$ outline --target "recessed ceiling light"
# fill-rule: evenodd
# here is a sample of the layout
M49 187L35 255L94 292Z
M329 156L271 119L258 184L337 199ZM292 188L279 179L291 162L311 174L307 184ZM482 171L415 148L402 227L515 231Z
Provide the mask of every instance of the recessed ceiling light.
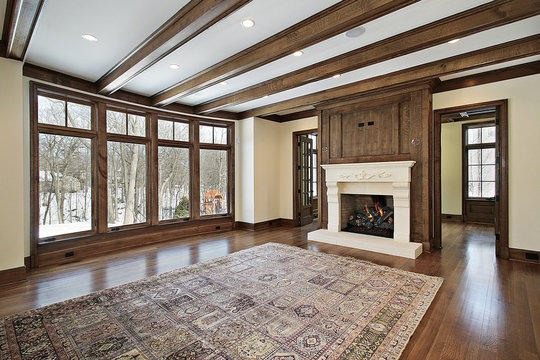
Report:
M345 34L345 36L351 38L355 38L360 36L366 32L365 28L361 26L360 26L358 27L357 27L347 31Z
M96 37L90 34L84 34L83 33L82 38L88 41L95 42L99 41L98 40Z
M174 70L176 70L180 69L180 66L177 64L170 64L169 67Z
M336 74L331 77L335 78L338 78L342 75L340 74Z
M449 44L453 44L458 42L461 40L459 39L455 39L448 41Z
M250 28L254 26L255 24L255 22L251 19L247 18L242 21L242 26L246 28Z
M292 54L296 57L299 57L303 55L303 51L302 51L298 50L300 51L296 51Z
M223 81L219 83L221 84L220 85L224 86L228 85L228 82L227 81Z

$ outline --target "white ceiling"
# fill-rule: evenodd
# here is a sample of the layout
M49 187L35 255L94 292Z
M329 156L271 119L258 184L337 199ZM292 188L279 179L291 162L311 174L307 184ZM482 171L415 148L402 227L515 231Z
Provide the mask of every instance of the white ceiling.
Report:
M452 44L446 43L433 47L359 69L343 74L338 78L331 78L322 80L271 95L271 97L254 100L224 109L230 111L239 112L300 96L371 78L423 64L498 44L537 34L540 27L540 15L538 16L482 32L463 38L458 43Z
M157 1L139 0L51 0L45 2L35 30L29 46L26 61L33 64L92 81L96 81L140 43L186 4L190 0L161 0ZM99 42L87 42L80 36L87 33L92 34L98 38Z
M190 0L93 0L48 0L45 4L28 50L26 62L92 81L99 79L133 49ZM339 2L339 0L254 0L217 23L148 69L128 84L123 89L147 96L151 96L325 9ZM216 85L180 99L179 103L197 105L290 72L316 63L483 4L489 0L424 0L362 25L367 30L362 36L352 39L341 34L304 49L301 57L287 56L228 80L228 86ZM531 18L469 36L454 44L444 44L346 73L338 78L330 78L274 94L265 99L258 99L224 109L230 111L239 112L381 75L531 35L540 33L540 16ZM252 18L256 24L252 29L243 28L240 23L244 18ZM80 37L86 32L98 37L99 42L87 42ZM1 16L5 13L6 0L0 0ZM169 64L179 64L180 70L170 70Z

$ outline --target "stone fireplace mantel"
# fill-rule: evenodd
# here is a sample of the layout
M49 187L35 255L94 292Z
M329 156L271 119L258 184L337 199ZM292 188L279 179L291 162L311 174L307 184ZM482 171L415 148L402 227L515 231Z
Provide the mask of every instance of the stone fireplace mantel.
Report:
M380 252L414 259L422 253L422 244L410 242L410 193L411 169L416 161L399 161L397 162L385 162L321 165L326 173L326 178L328 209L328 230L318 230L308 234L308 239L311 240L358 248L365 250ZM394 204L394 239L386 239L370 235L342 232L341 215L341 194L384 195L392 196Z

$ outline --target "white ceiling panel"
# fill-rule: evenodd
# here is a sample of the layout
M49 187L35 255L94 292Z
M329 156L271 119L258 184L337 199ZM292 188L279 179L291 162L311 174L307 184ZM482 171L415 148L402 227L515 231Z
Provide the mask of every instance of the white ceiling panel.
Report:
M221 61L325 9L339 2L339 0L254 0L213 26L183 46L160 61L128 84L125 89L145 95L152 95ZM255 22L255 27L247 29L242 27L241 21L246 18L252 18ZM169 69L169 64L176 64L181 67L177 70Z
M51 0L45 2L37 26L30 43L26 62L92 81L96 81L140 43L186 4L189 0L161 0L157 1L139 0ZM88 34L96 36L100 41L94 42L89 42L81 38L81 34Z
M240 112L301 96L363 80L405 69L426 63L465 53L529 36L538 34L540 27L540 15L531 18L462 38L457 44L443 44L366 67L346 73L338 78L329 78L272 95L267 98L258 99L223 109L229 111Z
M228 80L228 86L216 85L179 100L183 104L195 105L208 100L225 95L298 69L323 61L327 59L362 47L421 26L489 2L489 0L457 0L449 2L445 0L424 0L362 25L367 31L358 38L349 38L342 34L316 44L303 50L304 55L300 57L288 56Z

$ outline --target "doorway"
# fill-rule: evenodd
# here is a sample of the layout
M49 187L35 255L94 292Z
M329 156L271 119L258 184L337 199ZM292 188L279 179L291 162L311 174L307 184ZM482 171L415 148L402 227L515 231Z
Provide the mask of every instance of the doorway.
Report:
M434 146L434 193L433 197L434 223L432 245L436 248L443 248L442 229L442 220L447 219L467 223L490 224L494 226L496 256L506 259L509 257L508 232L508 131L507 100L496 101L436 110L434 114L433 140ZM442 139L443 127L452 127L459 132L460 141L445 141L451 143L459 142L458 148L446 153L445 162L452 158L459 163L459 172L456 166L452 169L445 168L443 172L442 146L446 139ZM443 193L443 182L445 182L445 191L450 191L459 181L461 189L453 194Z
M293 133L293 200L293 206L294 222L295 226L302 226L310 224L318 217L318 180L317 175L318 161L318 133L317 129L312 129Z

